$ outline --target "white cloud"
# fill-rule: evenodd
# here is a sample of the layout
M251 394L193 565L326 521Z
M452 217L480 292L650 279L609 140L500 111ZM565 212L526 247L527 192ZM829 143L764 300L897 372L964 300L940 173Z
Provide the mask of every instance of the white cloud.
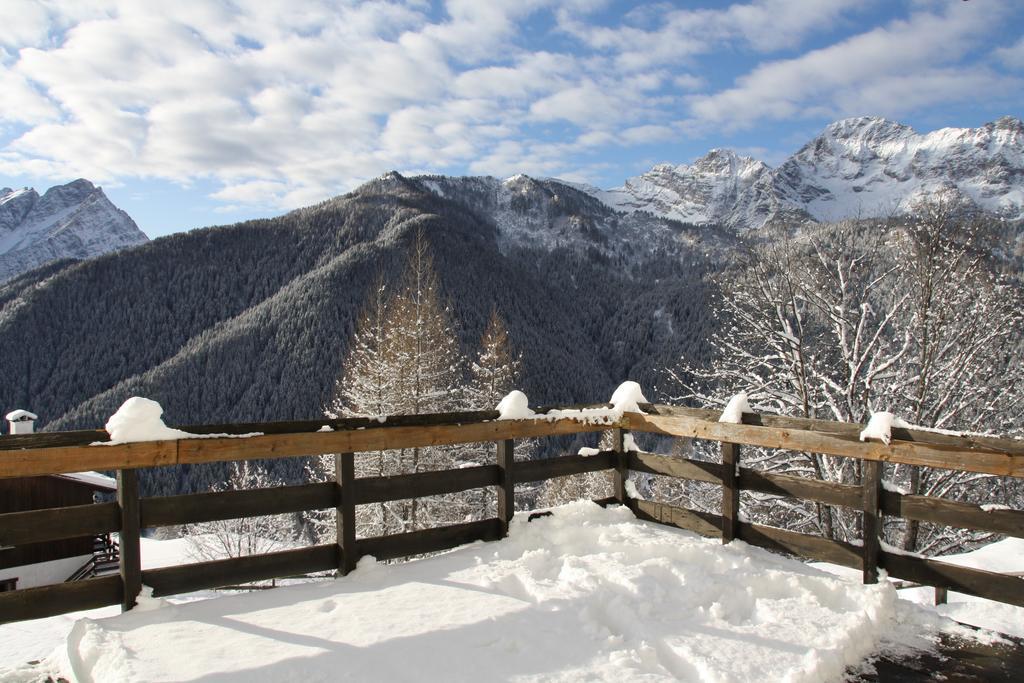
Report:
M1024 70L1024 36L1014 44L1010 46L998 48L994 51L994 55L1004 64L1010 68Z
M955 61L973 47L996 11L931 10L794 59L762 64L722 92L699 94L715 76L705 70L712 50L749 54L793 48L845 21L860 5L852 1L756 0L715 9L680 9L670 4L641 5L616 24L608 20L616 5L605 1L501 0L449 0L441 9L426 1L286 0L176 0L170 3L141 3L136 0L12 0L0 29L0 118L17 137L0 148L0 173L61 178L85 176L105 184L133 177L162 178L185 184L201 178L220 184L212 198L229 204L292 207L322 199L390 169L586 177L602 167L593 159L624 147L674 141L699 134L709 121L735 127L761 120L885 108L888 100L908 109L971 95L972 88L1007 86L1006 77L984 67ZM1022 48L1020 43L994 52L1008 66ZM683 106L691 107L692 119L679 122Z
M980 41L992 24L996 10L980 13L957 3L941 14L919 13L904 21L897 21L792 59L765 63L738 79L734 87L713 94L691 96L688 100L693 117L699 122L741 129L763 119L790 119L810 116L831 118L853 114L906 112L929 104L953 101L1009 85L995 75L975 67L936 67L955 62ZM970 88L971 79L979 79L974 88Z

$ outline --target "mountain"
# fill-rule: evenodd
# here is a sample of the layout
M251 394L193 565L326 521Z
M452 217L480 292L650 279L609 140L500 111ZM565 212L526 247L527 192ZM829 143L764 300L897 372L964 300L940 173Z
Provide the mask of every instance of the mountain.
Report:
M606 401L621 380L637 379L655 395L656 369L684 355L697 363L708 359L707 337L713 324L705 276L715 266L707 242L726 244L728 232L704 241L695 227L646 215L624 217L578 189L549 180L433 177L407 178L392 172L348 194L280 217L162 237L135 248L83 261L53 264L0 285L0 348L11 350L0 358L0 406L30 408L41 417L39 426L50 430L100 427L125 399L136 394L160 401L171 425L319 418L332 393L357 320L379 276L394 284L401 276L408 246L419 229L425 232L466 356L475 353L493 305L505 320L513 346L523 353L522 387L533 404ZM146 474L148 491L187 491L203 487L202 475L185 469ZM642 229L658 237L651 246L633 244Z
M41 196L33 189L12 190L8 188L0 189L0 283L43 264L62 258L84 259L149 241L128 214L114 206L100 188L83 178L64 185L52 187Z
M1019 119L1007 116L977 128L948 128L921 135L908 126L877 117L862 117L836 121L776 168L728 150L714 150L691 165L661 165L613 190L592 193L610 206L626 211L647 211L662 216L698 223L716 223L742 230L760 227L769 221L787 219L825 221L854 217L874 217L909 211L921 197L937 194L1013 220L1024 218L1024 125Z

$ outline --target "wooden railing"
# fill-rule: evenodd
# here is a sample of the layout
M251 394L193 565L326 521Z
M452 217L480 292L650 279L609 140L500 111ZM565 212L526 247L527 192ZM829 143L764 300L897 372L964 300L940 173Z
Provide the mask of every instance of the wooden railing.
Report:
M514 485L610 469L615 496L603 502L627 505L639 518L822 561L862 569L865 581L875 581L880 567L892 577L1024 606L1024 579L881 550L879 536L883 514L1024 537L1024 511L987 509L959 502L882 490L881 462L921 465L1015 477L1024 477L1024 444L1011 439L962 437L895 429L891 444L858 441L859 425L767 415L744 414L744 425L719 423L714 411L645 404L644 414L627 413L613 423L591 423L570 418L503 421L493 412L389 417L384 423L361 419L184 428L194 433L263 434L245 438L226 437L105 445L106 432L71 432L0 437L0 477L19 477L91 470L117 470L118 502L0 514L0 548L118 531L121 549L119 575L0 593L0 623L117 604L130 610L144 583L161 596L273 578L327 571L350 572L361 556L391 559L448 549L468 542L503 538L514 511ZM158 569L141 570L140 529L320 509L336 510L336 543ZM139 498L137 470L142 467L335 454L335 481L250 490ZM455 493L490 486L498 493L496 518L372 538L355 537L355 505ZM738 495L742 489L856 509L864 516L862 546L740 520ZM384 477L355 478L353 453L451 444L496 443L495 464ZM862 459L863 480L860 485L841 484L742 468L740 445L797 450ZM720 515L629 497L626 484L631 471L713 483L723 487ZM514 461L514 440L610 430L614 436L612 449L592 456L573 455L533 461ZM624 436L629 430L722 442L723 464L624 450ZM327 423L335 431L319 431Z

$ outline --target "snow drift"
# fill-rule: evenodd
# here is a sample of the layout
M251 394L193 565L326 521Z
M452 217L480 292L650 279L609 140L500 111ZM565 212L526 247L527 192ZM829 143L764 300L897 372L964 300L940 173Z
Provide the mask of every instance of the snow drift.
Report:
M479 680L482 671L492 680L599 680L814 681L834 679L874 650L894 617L895 591L889 584L859 585L736 541L729 546L682 531L637 521L627 508L602 509L586 501L555 508L553 516L527 522L526 516L514 518L509 539L494 543L477 544L425 560L385 567L365 557L355 572L340 580L132 612L110 618L78 621L68 640L68 659L78 681L299 680Z

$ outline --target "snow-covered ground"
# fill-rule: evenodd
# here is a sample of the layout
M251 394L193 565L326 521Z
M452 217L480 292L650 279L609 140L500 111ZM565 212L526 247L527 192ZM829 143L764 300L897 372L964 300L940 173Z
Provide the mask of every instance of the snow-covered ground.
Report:
M554 509L554 515L528 522L525 515L515 517L508 540L464 547L443 555L399 565L381 565L366 557L355 572L341 579L201 600L192 595L169 602L144 598L138 610L122 615L114 608L0 627L0 680L22 682L60 675L76 681L183 681L470 680L556 680L827 681L840 679L845 668L880 650L922 644L942 631L969 632L934 611L899 598L889 583L872 586L737 542L727 545L664 526L637 521L628 510L578 502ZM170 547L162 559L169 562L182 548ZM42 657L43 663L27 666L26 660Z

